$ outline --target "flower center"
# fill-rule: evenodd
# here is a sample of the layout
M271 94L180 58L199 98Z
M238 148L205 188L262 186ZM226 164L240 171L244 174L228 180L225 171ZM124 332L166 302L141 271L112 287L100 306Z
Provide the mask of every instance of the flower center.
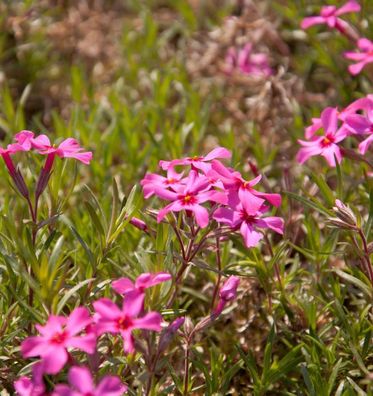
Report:
M331 145L331 144L334 143L334 139L335 140L333 136L331 135L326 135L321 142L321 146L323 147L327 147Z
M179 198L181 201L182 205L188 205L195 204L197 202L196 197L192 194L188 193L190 194L183 195L185 196L180 196Z
M176 180L174 178L170 178L166 180L165 183L166 184L168 185L176 183Z
M256 220L256 217L252 215L250 215L245 211L242 210L240 214L241 217L243 221L244 221L248 224L255 224Z
M203 159L203 157L195 156L188 158L190 161L199 161Z
M117 321L117 325L119 330L127 330L131 325L132 327L133 322L130 317L126 316L122 316L124 317L120 317Z
M65 331L61 331L63 332L55 333L50 340L52 343L57 344L63 344L67 337L67 333Z

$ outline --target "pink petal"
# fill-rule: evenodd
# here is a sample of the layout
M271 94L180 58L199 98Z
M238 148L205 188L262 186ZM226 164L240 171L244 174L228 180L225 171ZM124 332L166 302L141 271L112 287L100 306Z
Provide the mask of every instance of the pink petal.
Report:
M325 18L320 16L315 16L313 17L307 17L302 20L301 24L301 28L303 29L307 29L315 25L320 24L324 24L325 22Z
M45 135L41 134L43 135L36 136L38 137L32 139L32 146L37 149L45 149L50 147L51 145L49 138Z
M89 354L93 354L95 352L96 346L96 336L93 332L83 336L71 337L67 342L68 346L71 347L76 348L85 352Z
M358 148L359 148L360 153L364 155L367 151L370 145L373 141L373 135L372 133L369 137L360 143Z
M93 391L94 390L94 386L91 373L90 372L88 368L84 367L79 367L75 366L70 369L68 375L68 380L71 385L78 390L83 393L88 393Z
M346 13L357 12L358 12L361 10L361 6L360 5L357 1L353 0L349 0L348 2L337 10L335 14L338 16Z
M336 108L328 107L321 112L321 120L323 127L327 134L333 134L336 132L338 123L338 112Z
M261 219L266 225L266 226L278 233L282 235L284 230L284 221L282 218L278 217L268 217Z
M221 147L217 147L219 148L216 148L210 152L204 157L204 161L210 161L217 158L231 158L231 152L225 148Z
M361 133L368 132L370 128L371 124L366 118L358 114L354 114L352 115L348 115L345 120L345 121L350 128L355 132L353 133Z
M238 192L239 197L243 207L248 215L255 215L259 210L261 208L265 201L262 199L254 195L249 191L241 188Z
M263 238L263 234L256 231L251 227L253 226L248 226L244 221L241 225L240 230L245 242L245 245L250 248L250 247L254 247L258 245L259 241Z
M144 317L136 319L134 322L134 328L141 329L151 330L156 331L160 331L161 329L162 316L157 312L148 312Z
M25 358L29 357L40 356L45 350L45 349L47 345L47 341L42 337L36 336L32 336L27 338L22 342L21 347L21 352L23 357Z
M233 226L233 216L234 212L231 209L227 208L219 208L214 212L213 217L217 222L228 224L231 226Z
M322 153L320 154L327 160L328 164L332 167L336 167L335 158L336 157L338 163L340 163L342 159L342 155L339 148L336 144L333 144L328 147L324 148Z
M143 312L145 295L144 293L137 290L135 290L127 294L124 300L122 309L122 313L131 317L137 317L140 313L142 310Z
M100 315L100 317L105 319L114 320L118 319L120 317L122 313L118 306L112 301L110 299L106 298L101 298L93 303L94 308L96 312Z
M37 324L35 326L40 333L40 334L44 336L48 336L52 335L57 332L61 331L63 326L65 325L67 320L65 317L61 316L54 315L50 315L48 319L46 324L44 326Z
M125 353L132 353L135 351L134 342L134 338L130 330L126 330L128 331L121 331L121 334L124 342L123 345Z
M297 161L301 164L302 164L307 161L310 157L315 156L321 154L322 150L319 146L311 146L309 147L301 148L298 152L296 156Z
M56 346L48 352L49 353L45 355L44 354L42 358L44 366L45 373L50 374L57 374L63 368L66 363L68 359L68 355L64 347Z
M124 277L112 282L112 286L115 291L120 294L125 294L135 289L135 285L134 284L129 278L124 278Z
M193 207L191 210L194 212L197 224L202 228L204 228L208 225L209 221L209 214L207 210L203 207L199 205L193 205Z
M96 395L105 396L122 396L127 390L127 386L121 383L120 379L118 377L112 376L105 376L100 382L97 387L96 390Z
M358 63L357 63L348 67L349 72L353 75L356 75L360 73L367 63L370 63L366 60L363 61Z
M87 308L81 307L79 307L75 309L74 310L67 319L66 328L71 335L77 334L90 324L92 320L89 312Z

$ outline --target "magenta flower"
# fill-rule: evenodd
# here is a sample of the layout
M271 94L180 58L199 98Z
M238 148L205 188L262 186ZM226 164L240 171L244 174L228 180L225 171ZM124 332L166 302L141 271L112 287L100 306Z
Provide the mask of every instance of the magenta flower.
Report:
M330 166L335 166L335 156L339 164L342 159L342 155L337 144L338 143L345 139L348 134L347 129L343 126L338 129L338 112L335 108L327 107L321 114L321 121L324 131L324 135L319 137L313 137L310 141L298 140L298 141L303 147L298 151L297 158L298 162L302 164L312 156L321 155L325 158Z
M192 169L200 169L205 173L209 170L211 166L210 166L209 162L217 158L231 158L231 152L225 148L219 147L210 152L205 156L200 156L188 157L181 159L177 159L170 161L160 161L159 164L163 170L167 170L172 167L179 165L191 165Z
M373 42L365 38L360 38L357 42L357 46L360 52L347 52L343 55L348 59L355 61L356 63L348 67L349 72L353 75L359 74L366 65L373 62Z
M209 179L192 170L189 175L186 185L181 185L174 189L177 191L171 191L161 188L155 188L155 194L162 198L173 202L160 210L157 217L157 221L160 222L170 211L178 212L183 210L193 212L195 216L197 224L202 228L205 228L209 222L209 212L200 204L207 202L213 202L223 204L227 203L227 197L225 193L214 190L211 190Z
M108 332L114 334L121 334L124 341L124 351L127 353L132 353L135 351L134 342L134 338L132 334L133 330L138 329L161 331L161 326L162 316L157 312L150 312L142 317L138 317L143 308L142 299L141 298L133 299L124 299L123 304L121 309L113 302L109 299L105 298L101 298L93 304L97 314L97 325L96 329L99 335Z
M229 75L236 69L242 73L247 75L268 76L272 75L273 71L269 65L268 56L264 53L253 53L252 49L252 45L253 44L249 43L244 46L244 48L238 51L234 48L230 48L227 53L226 60L226 71Z
M207 175L215 174L221 181L226 189L231 190L238 191L238 194L241 200L248 199L262 203L263 199L267 201L274 206L277 207L281 205L281 197L279 194L267 193L260 192L252 188L261 181L261 176L259 176L250 181L243 179L241 175L238 171L231 170L225 167L220 161L214 160L212 163L212 171Z
M240 281L238 277L236 276L230 276L219 290L219 296L220 298L217 306L215 310L214 311L215 314L220 315L220 314L223 310L227 302L234 300L237 296L237 289Z
M45 326L35 325L41 336L33 336L29 337L22 342L21 349L23 357L31 357L40 356L43 363L45 372L51 374L57 374L63 367L68 359L68 355L67 348L76 348L85 352L91 354L95 351L96 342L96 338L94 334L79 335L91 322L91 318L87 308L79 307L72 312L68 318L61 316L50 315Z
M335 28L344 34L349 27L348 23L338 17L347 13L360 12L361 7L357 1L353 0L349 0L346 4L339 8L333 5L329 5L321 7L320 16L315 16L307 17L302 20L301 25L302 29L307 29L315 25L322 24L326 24L330 28Z
M239 229L247 247L254 247L258 245L259 241L263 238L263 233L259 230L269 228L282 235L284 227L284 220L278 217L263 217L264 213L268 211L268 207L264 206L264 200L257 199L253 201L246 197L241 201L237 194L230 194L229 201L230 207L222 208L217 209L212 217L218 222L227 224L234 229Z
M95 386L92 376L88 368L75 366L70 369L68 375L68 380L71 387L64 385L58 385L56 386L52 396L122 396L127 390L127 386L121 383L120 379L115 376L106 376Z
M167 177L162 176L157 174L151 173L146 174L144 178L141 181L141 185L143 186L143 190L145 199L150 198L154 193L155 188L172 188L173 186L177 186L183 183L186 179L185 177L183 180L183 172L179 174L175 171L172 166L167 169Z
M25 130L21 131L15 135L15 139L17 143L22 149L22 151L30 151L33 147L32 143L34 138L34 133L31 131Z
M120 294L125 295L127 300L129 298L131 299L136 298L140 295L144 296L145 289L149 288L163 282L170 280L172 277L169 273L163 272L153 273L144 273L137 277L136 281L132 282L129 278L121 278L117 280L112 282L112 286L115 291Z
M70 138L63 140L57 147L51 144L49 138L45 135L40 135L32 140L32 145L40 154L47 155L49 160L52 163L45 166L45 167L50 169L52 164L53 164L53 160L56 155L62 158L74 158L85 164L89 164L92 158L92 152L84 152L82 146L81 148L79 144L76 139Z
M373 101L367 98L364 102L365 106L363 114L352 114L346 117L345 123L354 134L367 134L370 136L363 141L359 145L359 150L361 154L365 154L373 140Z
M14 387L16 391L19 396L45 396L47 395L43 378L44 369L42 362L38 362L33 365L32 370L32 379L24 376L20 378L14 383Z

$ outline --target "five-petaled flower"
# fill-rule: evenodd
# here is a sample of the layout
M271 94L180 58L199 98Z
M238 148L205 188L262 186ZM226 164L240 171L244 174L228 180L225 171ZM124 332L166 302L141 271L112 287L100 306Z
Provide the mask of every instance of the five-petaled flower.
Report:
M361 8L360 4L355 0L349 0L342 7L338 8L334 5L328 5L321 7L320 15L316 16L307 17L302 20L301 25L302 29L307 29L315 25L324 24L331 28L335 28L341 32L341 33L345 33L348 28L349 30L349 24L345 21L338 17L347 13L359 12Z
M81 334L85 327L91 323L91 318L87 309L83 307L78 307L67 317L51 315L44 326L35 325L41 336L31 336L22 341L21 350L23 357L33 357L40 356L42 360L45 373L56 374L63 368L68 359L68 355L67 348L75 348L91 354L95 351L96 342L96 338L94 334Z
M298 151L297 158L298 162L302 164L313 156L320 155L325 158L330 166L335 167L335 158L339 164L342 159L342 155L338 143L345 139L349 133L344 126L338 128L338 112L335 108L327 107L321 114L321 122L324 132L324 136L313 136L309 141L301 140L297 140L303 147Z
M353 75L358 75L367 64L373 63L373 42L365 38L360 38L357 43L357 46L359 50L358 52L345 52L344 55L347 59L357 62L356 63L348 67L349 72Z
M157 331L161 331L161 326L162 316L157 312L149 312L140 318L139 315L143 309L143 302L142 298L128 299L124 299L121 310L114 302L107 298L101 298L93 303L97 315L96 317L97 323L96 328L97 334L101 335L106 332L114 334L121 334L124 341L124 351L127 353L132 353L135 351L134 340L132 333L135 329L140 329Z

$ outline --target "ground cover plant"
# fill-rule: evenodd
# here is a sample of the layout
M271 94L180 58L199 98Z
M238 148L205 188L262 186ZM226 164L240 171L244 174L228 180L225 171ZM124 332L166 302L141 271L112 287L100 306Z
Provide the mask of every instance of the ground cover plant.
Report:
M85 1L19 0L0 3L0 176L0 395L42 396L86 395L373 395L373 189L373 35L373 3L367 0L328 1L276 0Z

